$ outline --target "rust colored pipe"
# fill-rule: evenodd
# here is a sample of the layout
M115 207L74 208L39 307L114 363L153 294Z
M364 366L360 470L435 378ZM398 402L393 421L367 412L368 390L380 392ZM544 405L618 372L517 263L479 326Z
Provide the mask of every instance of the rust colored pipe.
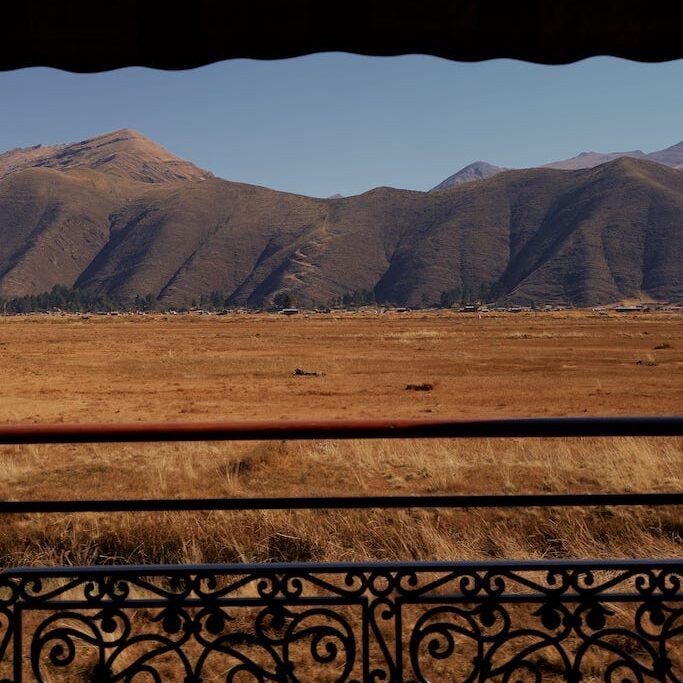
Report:
M309 421L238 421L220 422L65 424L9 425L0 426L0 445L22 444L193 441L355 439L422 438L574 437L683 436L683 416L620 416L616 417L575 417L460 420L430 419L313 420Z

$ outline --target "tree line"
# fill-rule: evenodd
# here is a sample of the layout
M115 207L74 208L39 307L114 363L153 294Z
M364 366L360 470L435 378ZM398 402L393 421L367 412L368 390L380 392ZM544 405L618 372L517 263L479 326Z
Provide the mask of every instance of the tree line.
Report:
M73 313L99 311L104 312L127 311L169 311L169 306L160 303L154 294L138 295L128 299L109 294L97 293L87 289L72 288L64 285L56 285L48 292L0 299L0 313L9 314L18 314L34 312L60 311ZM438 301L429 301L423 296L423 306L449 307L475 303L494 302L503 295L504 291L500 283L484 284L471 288L465 287L441 291ZM392 305L396 303L378 298L373 290L361 288L334 298L323 305L331 307L354 307L370 305ZM230 307L230 296L222 292L213 291L208 294L203 294L193 300L189 308L217 311ZM286 291L279 291L270 300L262 302L262 307L274 309L293 307L307 302L298 302L294 293ZM187 310L186 306L177 310Z
M139 296L129 301L112 295L96 293L86 289L71 288L63 285L55 285L49 292L6 298L0 298L0 311L5 314L17 314L33 312L61 311L75 313L93 311L102 311L107 312L131 310L153 310L157 300L153 295Z

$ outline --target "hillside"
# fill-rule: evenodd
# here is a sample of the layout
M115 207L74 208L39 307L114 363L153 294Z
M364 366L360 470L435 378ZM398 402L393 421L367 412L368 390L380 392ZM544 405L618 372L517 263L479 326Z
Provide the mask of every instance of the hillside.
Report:
M378 301L414 306L437 303L445 297L495 298L522 303L564 303L590 305L643 296L664 300L683 300L683 172L645 160L622 158L591 169L572 171L541 169L502 172L487 179L429 193L382 188L349 198L315 199L204 176L150 182L137 176L141 164L111 165L91 159L62 167L19 167L0 180L0 297L47 291L57 283L126 298L151 294L168 306L184 306L214 291L229 305L262 305L284 290L300 305L324 304L356 291L372 292ZM117 153L126 160L140 142ZM164 161L147 160L148 169Z

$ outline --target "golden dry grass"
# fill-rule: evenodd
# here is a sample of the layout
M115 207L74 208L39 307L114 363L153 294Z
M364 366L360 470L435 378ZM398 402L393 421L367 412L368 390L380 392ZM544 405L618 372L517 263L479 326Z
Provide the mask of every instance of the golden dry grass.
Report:
M676 414L683 404L683 317L672 314L594 316L586 313L482 316L446 313L373 315L251 316L46 317L0 318L0 357L3 369L2 422L275 419L378 417L463 417L543 415ZM227 443L1 447L0 492L4 499L217 496L680 490L683 471L681 439L510 440ZM0 535L1 565L227 561L678 556L683 525L679 509L596 509L581 510L359 511L12 516ZM409 384L433 383L433 392L405 391ZM317 372L319 376L293 376L294 368Z

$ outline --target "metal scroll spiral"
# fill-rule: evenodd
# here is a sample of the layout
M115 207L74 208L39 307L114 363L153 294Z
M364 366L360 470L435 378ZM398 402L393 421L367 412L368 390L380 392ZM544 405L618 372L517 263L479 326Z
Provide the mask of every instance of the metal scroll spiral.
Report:
M675 598L681 583L676 576L650 573L614 575L599 578L591 573L569 571L563 576L551 571L546 576L548 584L545 594L496 590L506 583L518 588L516 574L495 577L495 591L489 590L492 575L479 581L480 595L468 590L443 599L446 604L438 604L425 610L412 627L409 644L410 662L415 679L423 683L458 680L462 682L492 680L539 683L547 680L574 683L585 680L589 672L607 683L682 682L680 665L675 663L676 651L683 646L683 608ZM523 577L523 588L544 589L543 582ZM637 591L626 597L614 589L623 586ZM478 582L467 581L467 588Z
M226 683L279 681L294 683L315 680L360 682L357 672L358 648L354 628L358 628L359 614L339 605L330 608L296 603L302 597L303 585L298 579L284 580L276 578L259 578L258 591L261 595L256 601L235 599L230 607L209 599L187 602L188 594L178 590L179 584L171 585L165 595L166 605L139 613L135 599L129 600L130 588L125 582L84 582L81 586L85 600L82 607L54 611L37 626L31 641L31 665L35 681L51 681L56 673L67 680L104 682L164 681L173 670L173 680L196 683L214 678L217 669Z

